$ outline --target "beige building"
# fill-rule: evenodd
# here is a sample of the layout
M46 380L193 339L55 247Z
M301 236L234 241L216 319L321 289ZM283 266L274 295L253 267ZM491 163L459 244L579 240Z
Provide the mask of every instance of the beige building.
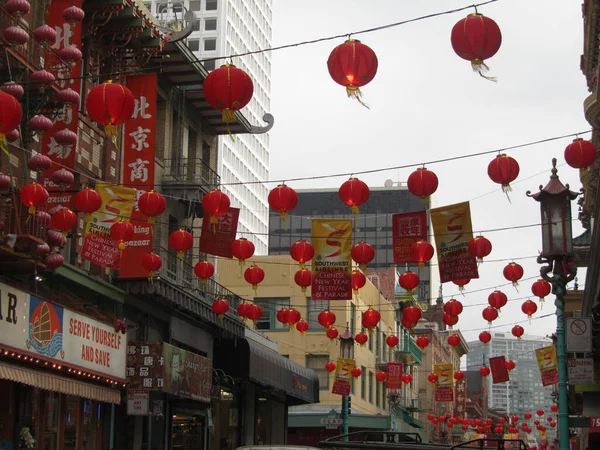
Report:
M385 382L377 382L376 371L385 371L387 362L399 361L412 363L420 361L420 351L414 344L413 338L397 323L395 305L386 300L370 281L350 301L311 301L310 287L304 292L294 283L294 275L298 268L298 264L287 255L254 257L251 261L265 270L265 279L258 287L256 296L251 286L245 282L237 260L220 260L218 266L218 282L248 301L253 301L262 307L263 315L255 324L256 329L278 344L279 352L294 362L313 369L318 373L320 385L320 404L289 408L288 444L314 445L322 438L339 434L339 429L327 429L321 420L329 417L340 418L342 396L331 393L335 375L326 371L325 366L330 361L335 362L340 355L340 343L338 339L330 340L318 320L318 314L328 308L337 315L335 325L341 336L348 327L353 336L362 331L360 315L372 307L382 313L379 327L371 333L365 331L370 337L364 346L354 343L354 357L356 364L362 371L362 375L353 381L351 395L350 430L367 428L416 432L421 425L412 415L418 388L418 367L413 364L405 364L405 373L412 373L414 380L410 387L394 393L389 400ZM309 329L304 335L277 321L277 313L281 308L296 308L309 324ZM386 337L396 334L401 343L392 350L386 343Z

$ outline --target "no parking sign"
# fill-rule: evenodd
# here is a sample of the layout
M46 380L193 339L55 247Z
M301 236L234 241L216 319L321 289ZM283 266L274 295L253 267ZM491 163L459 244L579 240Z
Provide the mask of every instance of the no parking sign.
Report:
M581 353L592 352L592 343L591 322L591 318L566 318L566 338L567 352L572 352Z

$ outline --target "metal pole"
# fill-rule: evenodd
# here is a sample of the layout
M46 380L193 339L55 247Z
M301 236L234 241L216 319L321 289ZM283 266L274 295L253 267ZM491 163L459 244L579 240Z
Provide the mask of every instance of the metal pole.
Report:
M342 434L346 435L349 433L349 397L347 396L342 396L342 410L343 428L343 432ZM346 442L348 441L348 437L346 436L344 439L345 443Z
M569 450L569 431L568 418L569 414L568 403L568 384L564 319L564 296L566 293L566 287L565 278L558 273L554 273L553 289L555 296L555 300L557 324L557 359L559 380L558 385L558 428L559 450Z

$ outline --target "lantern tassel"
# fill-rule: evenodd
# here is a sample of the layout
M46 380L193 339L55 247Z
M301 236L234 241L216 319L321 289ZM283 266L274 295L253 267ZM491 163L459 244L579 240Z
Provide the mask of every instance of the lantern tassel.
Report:
M7 143L7 139L5 134L4 133L0 133L0 148L6 155L6 156L10 157L10 155L8 151Z
M280 213L280 219L281 219L284 231L286 231L288 230L287 226L287 222L288 212L286 211Z
M218 217L213 215L211 215L210 220L210 222L213 226L213 234L216 234L216 227L218 223Z
M104 126L105 136L111 140L116 148L118 148L117 138L118 136L117 127L112 124L108 124Z
M357 206L352 206L351 208L352 214L356 215L357 214L359 213L359 207Z
M302 287L301 290L304 294L306 291L306 287Z
M544 297L540 298L539 302L540 304L540 310L543 310L544 302L544 298L542 298Z
M362 101L362 92L361 92L359 87L351 84L346 87L347 96L349 97L349 98L357 100L359 103L368 109L370 109L370 108L367 104Z
M496 82L497 82L497 78L485 75L490 69L483 61L479 59L474 59L471 63L473 71L477 72L482 78L484 78L489 81Z
M355 289L354 290L354 295L355 295L357 300L358 300L359 290Z
M306 266L304 262L300 262L299 264L299 268L301 269L305 269Z

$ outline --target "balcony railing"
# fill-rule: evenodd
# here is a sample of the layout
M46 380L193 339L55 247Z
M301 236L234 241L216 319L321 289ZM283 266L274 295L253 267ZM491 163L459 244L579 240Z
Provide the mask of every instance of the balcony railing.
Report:
M422 362L422 351L416 344L414 339L410 336L406 336L401 342L396 353L400 361L400 362L418 364L419 366Z
M164 175L162 181L164 185L176 185L183 186L192 185L203 186L207 191L216 188L220 182L220 177L214 169L209 166L206 162L201 159L181 158L164 159Z

